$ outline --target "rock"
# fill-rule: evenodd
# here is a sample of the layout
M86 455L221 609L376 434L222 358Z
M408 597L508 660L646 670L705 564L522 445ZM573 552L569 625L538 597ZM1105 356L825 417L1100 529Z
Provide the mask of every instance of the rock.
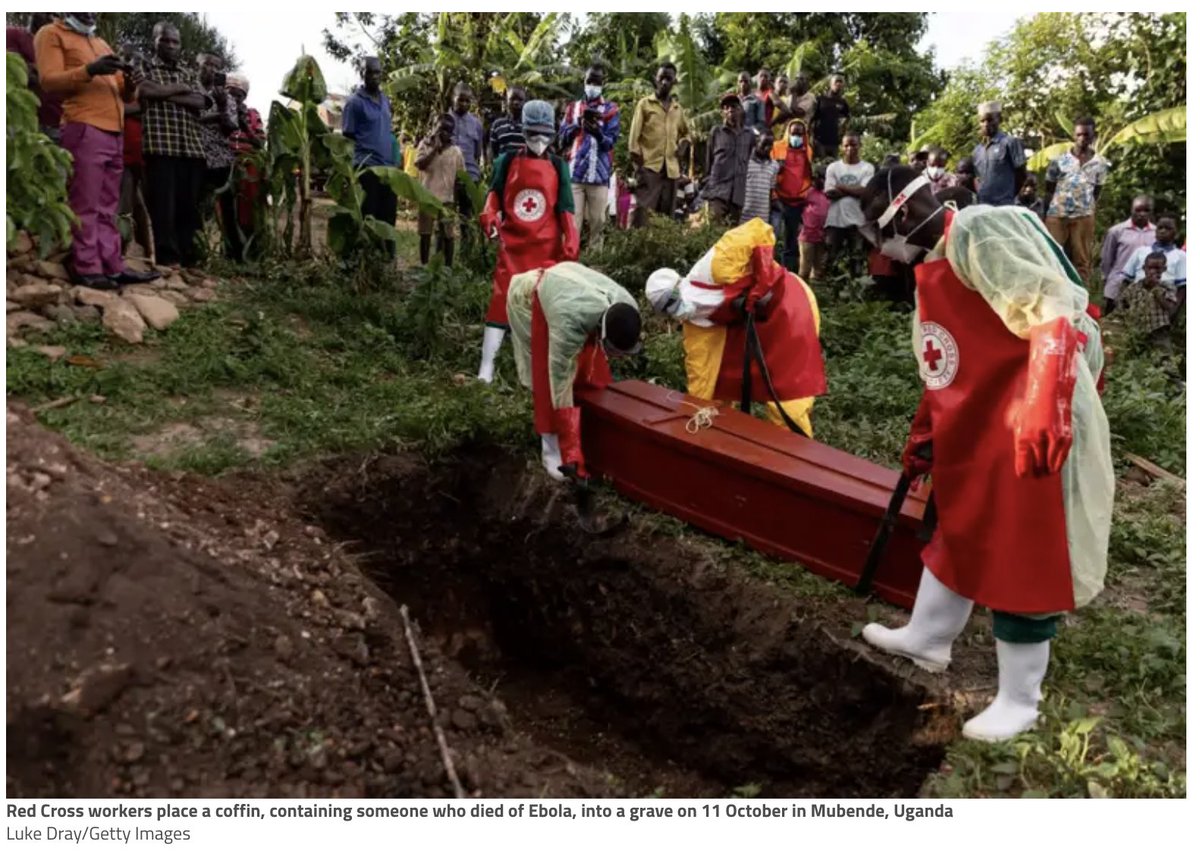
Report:
M10 300L6 301L6 313L10 313L14 311L18 311L22 309L21 305Z
M184 291L188 290L190 286L182 278L177 272L170 272L163 281L166 288L178 291Z
M60 324L69 324L73 323L77 320L74 310L72 306L55 304L47 306L42 309L42 314L52 320Z
M37 351L48 357L51 362L55 362L64 357L67 351L65 347L47 345L33 348Z
M149 296L158 296L158 290L151 284L134 284L126 287L122 289L121 295L126 296L133 294L139 294Z
M155 296L136 293L127 294L126 299L133 304L141 315L150 326L157 330L164 330L179 318L179 312L173 303Z
M7 335L10 339L15 337L17 332L24 328L30 328L36 331L43 332L53 329L56 325L51 321L30 311L21 310L6 315Z
M114 300L119 298L116 292L99 290L82 286L74 286L70 292L75 301L81 304L102 307L107 305Z
M129 252L124 261L124 265L125 269L136 272L150 272L153 268L148 259L142 256L136 256ZM131 243L131 248L137 245Z
M315 589L312 593L310 598L313 604L320 607L328 606L328 600L324 592L319 589Z
M32 240L28 233L22 230L17 232L12 242L8 248L8 252L9 256L17 256L29 253L33 251L34 245Z
M161 298L177 306L187 305L189 301L184 292L166 289L162 289L157 295Z
M56 279L66 281L70 278L64 264L48 260L39 260L34 263L34 267L38 275L46 279Z
M291 658L294 652L294 646L291 640L285 635L279 635L274 642L274 649L276 654L279 659L286 662Z
M188 297L195 302L208 302L214 300L217 295L213 289L206 287L196 287L187 291Z
M476 717L470 712L464 709L459 708L454 710L451 716L451 722L455 728L464 731L469 731L475 729L477 725Z
M133 678L133 670L127 664L119 665L102 665L86 672L82 675L79 686L62 698L63 704L81 712L86 716L97 714L106 708L129 686Z
M332 645L336 652L361 666L366 666L370 659L370 654L364 638L361 634L351 633L337 638Z
M70 307L76 319L81 322L99 322L101 318L100 309L93 305L86 304Z
M104 306L102 318L103 326L125 341L136 344L142 342L145 328L145 322L135 306L123 298L115 297L111 302Z
M30 308L38 308L48 305L57 304L64 290L61 286L45 282L31 282L18 287L11 293L11 298L15 301Z
M145 755L145 744L139 741L135 741L126 748L123 755L122 760L125 764L131 764L140 760Z

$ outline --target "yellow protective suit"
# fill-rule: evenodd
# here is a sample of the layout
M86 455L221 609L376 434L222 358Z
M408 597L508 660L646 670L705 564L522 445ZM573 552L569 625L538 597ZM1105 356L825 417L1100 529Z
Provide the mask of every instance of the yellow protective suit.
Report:
M716 386L725 346L726 326L711 323L708 317L719 305L692 304L686 316L676 315L683 321L683 334L688 393L695 397L711 400ZM728 285L749 274L751 253L756 246L776 244L774 232L762 219L754 219L725 233L710 251L688 272L687 281ZM815 399L810 397L782 401L785 412L810 438L814 435L811 420ZM815 295L806 283L796 277L804 289L812 311L816 334L820 333L820 315ZM769 401L766 405L768 421L780 427L786 426L777 404Z

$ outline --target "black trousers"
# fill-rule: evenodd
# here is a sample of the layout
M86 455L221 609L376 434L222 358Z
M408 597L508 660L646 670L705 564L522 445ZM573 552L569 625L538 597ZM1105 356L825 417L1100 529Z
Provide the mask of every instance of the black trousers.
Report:
M791 272L796 273L799 268L799 233L803 223L804 203L793 204L781 203L781 210L784 233L784 247L782 258L784 267Z
M201 225L200 203L205 173L204 159L148 154L144 157L145 165L145 195L154 232L155 254L157 264L192 266L196 260L195 236Z
M397 197L388 184L375 174L368 171L363 173L360 178L360 184L364 192L364 197L361 210L364 216L371 216L378 220L394 227L396 223L397 211ZM390 254L394 257L396 250L395 241L388 241Z

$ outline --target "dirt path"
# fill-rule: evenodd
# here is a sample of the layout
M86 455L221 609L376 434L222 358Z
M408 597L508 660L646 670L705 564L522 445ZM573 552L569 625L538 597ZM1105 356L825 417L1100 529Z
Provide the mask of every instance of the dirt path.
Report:
M865 617L865 605L848 597L807 600L718 563L690 543L636 527L608 540L587 539L575 528L564 496L524 464L482 447L459 455L465 462L432 467L408 457L338 460L280 476L240 475L214 480L101 464L9 407L8 796L446 796L449 790L403 635L397 604L407 604L421 628L423 655L455 761L469 791L492 796L714 795L913 796L936 768L961 716L948 681L915 677L849 639L849 625Z

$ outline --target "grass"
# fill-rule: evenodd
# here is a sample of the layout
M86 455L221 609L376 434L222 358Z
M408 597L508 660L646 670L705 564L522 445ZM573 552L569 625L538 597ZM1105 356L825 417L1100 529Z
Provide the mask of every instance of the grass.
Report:
M229 430L210 431L204 441L156 455L151 465L212 475L240 466L284 466L325 454L410 449L434 458L471 443L534 450L528 394L518 388L510 348L502 350L495 385L473 382L491 276L457 268L392 271L367 277L318 262L213 270L234 277L221 302L189 308L166 333L150 333L142 348L112 343L98 327L66 326L45 336L93 365L54 364L31 350L7 350L8 393L32 405L74 395L76 402L41 413L41 421L105 458L134 456L133 440L177 423L197 424L217 415L252 427L273 445L254 461ZM1182 491L1162 481L1145 487L1120 479L1110 549L1109 590L1092 606L1071 616L1053 650L1043 727L1002 746L956 741L925 789L932 796L1177 796L1184 793L1185 699L1185 530ZM818 287L830 395L819 401L813 423L822 442L895 466L920 392L910 344L910 316L854 297L853 289L839 282ZM1184 398L1149 355L1132 346L1118 352L1105 397L1120 476L1120 451L1133 451L1185 476ZM602 254L590 258L637 294L648 271L668 265L684 272L711 236L660 225L645 234L611 233ZM737 545L701 538L717 564L767 579L807 597L850 597L846 589ZM643 357L616 366L617 372L684 387L680 334L648 314ZM638 509L635 524L671 536L693 536L682 522ZM415 257L415 234L404 232L400 255Z

